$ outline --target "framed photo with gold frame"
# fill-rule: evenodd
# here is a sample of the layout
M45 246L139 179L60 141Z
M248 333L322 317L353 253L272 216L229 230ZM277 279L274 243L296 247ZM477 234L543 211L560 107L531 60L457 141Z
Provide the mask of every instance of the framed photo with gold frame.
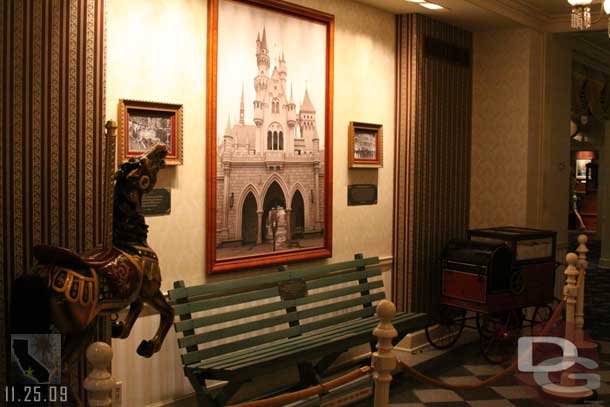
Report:
M263 267L332 256L332 149L334 15L279 0L208 0L207 130L206 253L206 272L215 273L247 268Z
M349 168L378 168L383 167L383 133L381 124L373 124L358 122L350 122L348 133L348 158Z
M179 104L124 99L120 99L118 109L118 153L120 162L125 162L146 152L152 146L158 143L168 146L168 154L165 160L166 165L183 165L183 106Z

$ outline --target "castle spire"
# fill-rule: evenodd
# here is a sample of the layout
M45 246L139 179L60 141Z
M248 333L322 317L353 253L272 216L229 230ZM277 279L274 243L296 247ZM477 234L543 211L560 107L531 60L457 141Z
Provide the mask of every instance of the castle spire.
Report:
M264 26L263 30L262 41L262 49L269 51L268 50L266 36L266 29Z
M308 91L306 86L304 97L300 109L302 112L306 112L315 113L315 109L308 94Z
M244 125L244 85L242 81L241 103L240 101L240 116L239 123L240 125Z
M226 129L224 135L226 136L230 136L231 132L231 128L230 115L228 115L228 117Z

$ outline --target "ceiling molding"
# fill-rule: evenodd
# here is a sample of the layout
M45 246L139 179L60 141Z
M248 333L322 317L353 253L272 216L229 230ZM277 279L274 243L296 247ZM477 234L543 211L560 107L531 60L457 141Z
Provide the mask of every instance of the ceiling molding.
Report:
M540 30L540 28L546 26L551 20L550 16L539 9L524 1L520 0L497 0L493 1L485 0L465 0L468 2L478 7L511 19L521 24L534 29Z

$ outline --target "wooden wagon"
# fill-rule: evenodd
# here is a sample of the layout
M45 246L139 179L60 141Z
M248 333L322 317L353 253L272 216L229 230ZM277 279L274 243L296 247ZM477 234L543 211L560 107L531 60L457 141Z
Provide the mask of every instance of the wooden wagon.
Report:
M468 321L474 319L476 324L470 327L479 330L482 354L492 363L502 363L512 356L518 338L524 325L533 329L539 324L548 320L553 312L550 305L554 300L556 232L509 226L494 228L469 230L469 240L452 240L445 247L441 263L441 301L437 320L426 327L426 335L433 348L447 349L456 343Z

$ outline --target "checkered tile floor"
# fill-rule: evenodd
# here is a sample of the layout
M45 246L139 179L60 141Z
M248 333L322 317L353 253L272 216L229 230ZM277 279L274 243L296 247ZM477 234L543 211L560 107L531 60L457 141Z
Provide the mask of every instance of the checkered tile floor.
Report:
M508 376L488 387L484 387L472 390L448 390L424 384L406 374L395 377L391 392L390 407L512 407L531 407L544 405L538 400L534 390L524 384L514 376ZM490 377L501 371L502 367L487 364L480 354L478 343L471 343L460 348L454 349L437 358L425 362L417 366L418 370L429 376L439 378L450 383L461 384L473 384ZM600 354L600 364L599 373L601 377L602 385L598 391L599 395L596 404L587 404L593 406L610 407L610 349L604 349L605 354ZM362 403L358 407L363 407L369 404Z

